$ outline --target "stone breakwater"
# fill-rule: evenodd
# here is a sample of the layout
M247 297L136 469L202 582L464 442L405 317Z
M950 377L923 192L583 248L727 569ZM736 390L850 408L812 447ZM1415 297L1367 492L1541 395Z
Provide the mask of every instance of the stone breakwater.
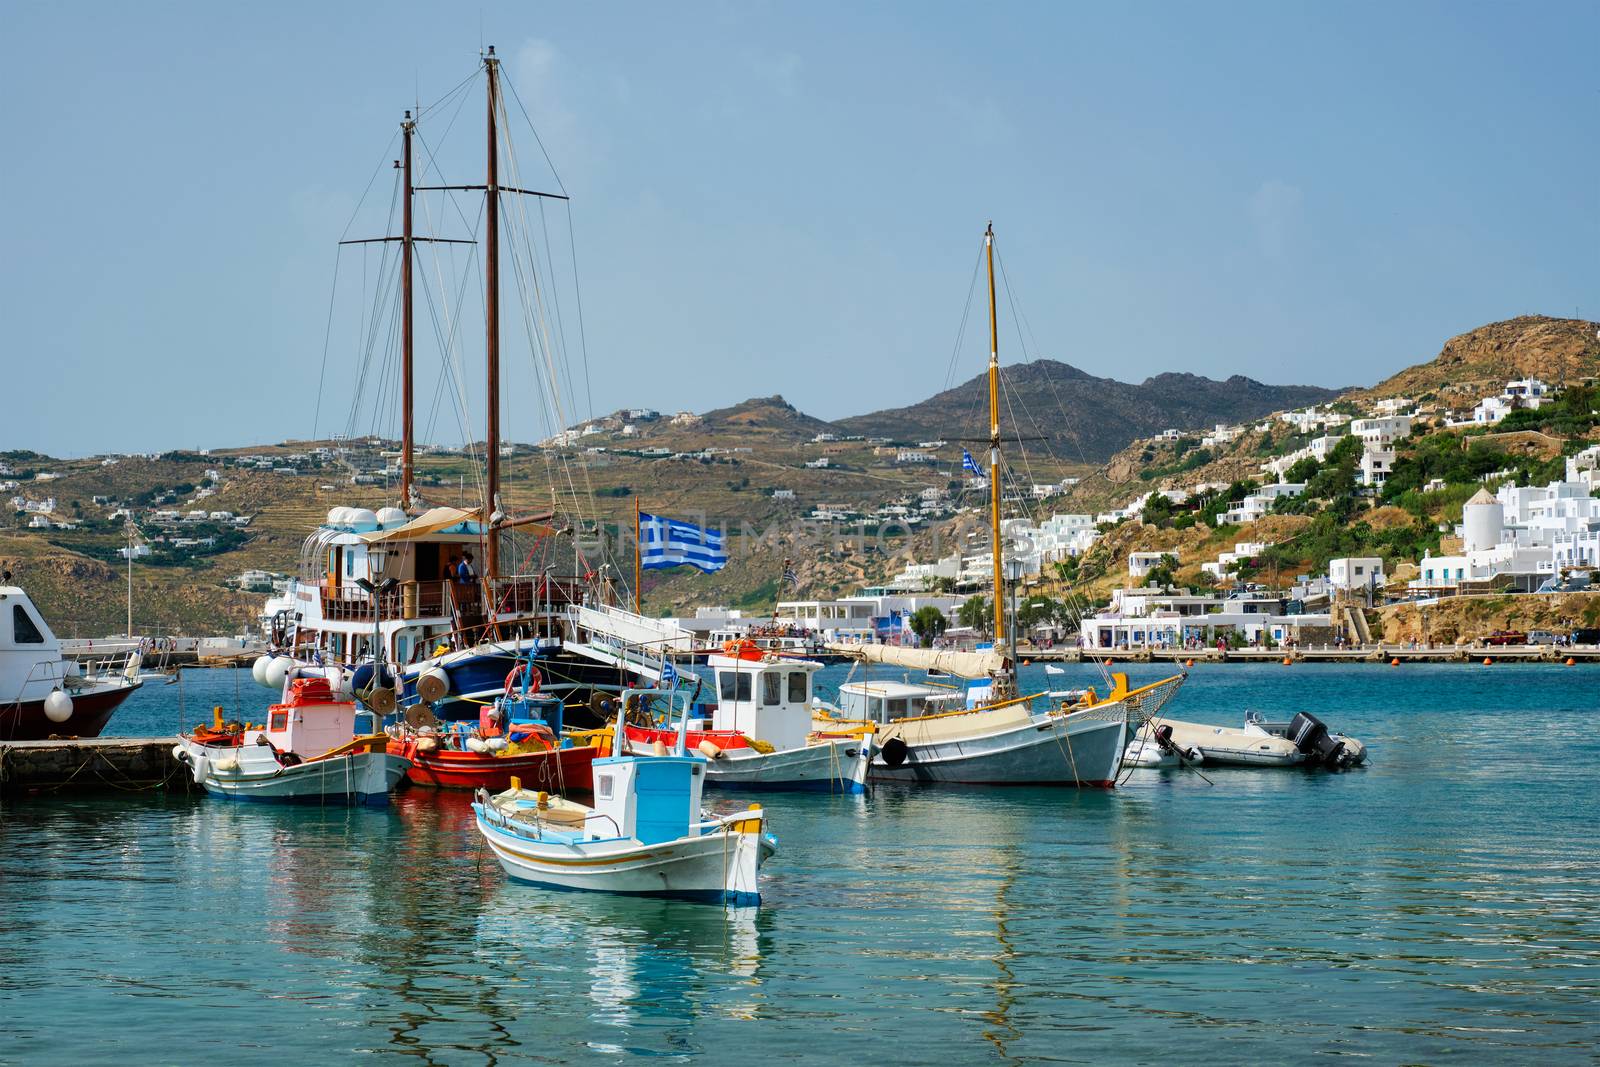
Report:
M0 741L0 795L20 796L67 791L78 792L133 792L165 788L188 792L192 785L185 766L171 755L177 737L152 737L148 738L80 738L34 741Z

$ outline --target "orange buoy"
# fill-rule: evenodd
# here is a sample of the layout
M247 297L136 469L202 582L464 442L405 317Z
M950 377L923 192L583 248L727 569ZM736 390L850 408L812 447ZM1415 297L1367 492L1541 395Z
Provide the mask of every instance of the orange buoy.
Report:
M1188 668L1193 668L1195 665L1195 660L1191 658L1185 661L1185 666Z
M1574 666L1576 662L1574 658L1568 657L1565 661L1565 666Z
M1112 661L1110 658L1106 658L1103 662L1103 666L1112 666Z
M1031 665L1031 660L1026 659L1022 662L1024 666Z
M1400 661L1398 657L1391 659L1390 664L1392 666L1400 666Z
M1284 656L1280 662L1284 665L1292 665L1292 659L1288 656Z
M1483 665L1492 665L1494 661L1489 657L1485 657L1483 661Z

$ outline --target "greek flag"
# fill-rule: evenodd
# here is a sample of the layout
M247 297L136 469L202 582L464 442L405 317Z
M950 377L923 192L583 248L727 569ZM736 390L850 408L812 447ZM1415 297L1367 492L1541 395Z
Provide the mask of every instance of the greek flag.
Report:
M963 470L969 472L975 476L982 477L983 473L975 462L969 451L963 448Z
M786 584L792 587L798 587L800 583L799 577L796 571L789 565L789 561L786 560L782 576L782 581Z
M672 662L664 659L659 675L659 681L662 688L675 689L678 681L678 674Z
M641 513L639 517L640 527L640 563L643 568L656 569L690 565L704 572L715 572L727 564L723 533L665 517Z

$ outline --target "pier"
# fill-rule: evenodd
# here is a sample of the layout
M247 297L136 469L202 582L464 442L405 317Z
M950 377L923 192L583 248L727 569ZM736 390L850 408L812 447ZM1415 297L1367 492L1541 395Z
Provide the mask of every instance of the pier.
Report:
M1264 663L1288 661L1294 663L1479 663L1486 659L1498 662L1536 662L1563 665L1600 664L1600 646L1564 647L1547 645L1487 646L1455 646L1432 648L1391 647L1380 645L1371 647L1263 648L1218 649L1214 647L1195 649L1146 648L1017 650L1019 660L1035 663L1127 662Z
M19 796L58 792L136 792L168 788L188 793L192 783L186 767L171 755L177 737L150 737L142 738L78 738L32 741L0 741L0 795Z

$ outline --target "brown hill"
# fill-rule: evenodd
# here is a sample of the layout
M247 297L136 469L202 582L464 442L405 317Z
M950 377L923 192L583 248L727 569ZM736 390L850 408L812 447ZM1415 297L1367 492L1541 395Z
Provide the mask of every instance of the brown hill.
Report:
M1508 380L1533 375L1553 384L1600 374L1600 322L1534 315L1488 324L1449 339L1434 360L1407 368L1370 389L1353 392L1353 399L1401 396L1422 399L1432 394L1451 401L1474 400Z

